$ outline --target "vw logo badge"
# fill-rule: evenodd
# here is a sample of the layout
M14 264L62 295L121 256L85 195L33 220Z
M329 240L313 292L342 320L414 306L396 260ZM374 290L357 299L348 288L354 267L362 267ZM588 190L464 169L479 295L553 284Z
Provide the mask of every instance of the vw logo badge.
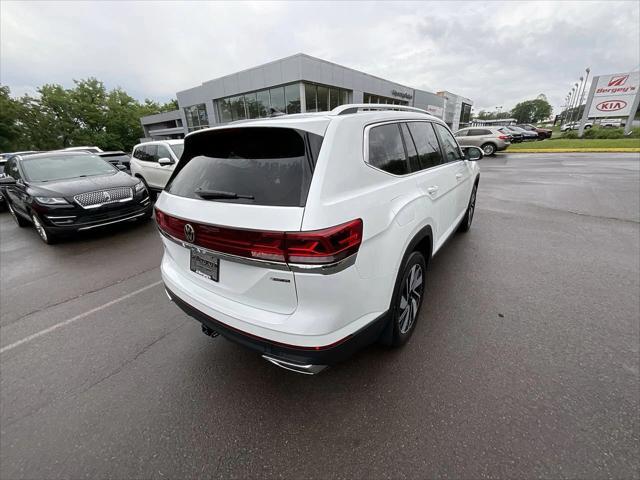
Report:
M195 239L195 233L194 229L191 224L186 224L184 227L184 231L186 240L190 243L193 243Z
M103 196L105 200L106 202L107 200L107 202L111 200L111 197L109 193L105 191L103 192Z

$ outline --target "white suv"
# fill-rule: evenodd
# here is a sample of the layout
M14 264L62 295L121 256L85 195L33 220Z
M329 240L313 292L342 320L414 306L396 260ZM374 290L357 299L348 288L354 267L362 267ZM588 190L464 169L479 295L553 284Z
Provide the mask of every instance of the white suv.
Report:
M156 218L165 249L161 267L162 276L169 298L201 323L204 332L213 336L219 334L257 351L273 364L302 373L316 373L326 366L345 359L353 351L376 340L395 346L404 344L413 332L423 298L426 267L431 257L456 230L468 231L473 217L479 173L476 161L483 156L478 147L460 148L447 126L440 120L416 108L365 104L341 106L326 113L288 115L196 131L185 137L185 151L173 175L156 203Z
M184 147L184 140L181 139L177 140L167 140L146 142L134 146L130 163L130 167L131 175L139 178L143 180L151 192L156 193L160 192L165 186L182 154Z

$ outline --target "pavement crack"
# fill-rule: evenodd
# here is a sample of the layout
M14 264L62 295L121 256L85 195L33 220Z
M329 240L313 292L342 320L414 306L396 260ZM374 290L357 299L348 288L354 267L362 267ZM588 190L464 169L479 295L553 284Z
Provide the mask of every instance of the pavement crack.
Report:
M17 318L2 324L3 328L18 322L28 317L47 310L81 298L111 287L131 279L149 272L160 267L155 266L148 269L120 279L110 284L102 286L75 296L60 300L60 301L48 304L24 314Z
M135 355L118 366L112 371L106 375L83 388L80 385L80 390L70 392L66 392L47 402L35 408L31 411L9 422L3 422L3 427L9 427L30 417L40 412L46 408L64 399L77 397L85 393L94 387L113 377L121 372L129 365L133 363L139 358L147 352L155 345L167 337L186 324L189 320L183 320L180 324L161 335L140 349Z

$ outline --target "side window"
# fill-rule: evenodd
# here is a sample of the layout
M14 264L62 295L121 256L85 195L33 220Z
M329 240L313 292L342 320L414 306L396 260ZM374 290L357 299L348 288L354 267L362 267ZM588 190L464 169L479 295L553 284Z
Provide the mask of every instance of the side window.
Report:
M137 158L142 161L151 162L157 162L157 156L156 158L157 147L154 145L145 145L138 148L135 153L136 157Z
M443 163L442 156L436 135L433 129L433 125L428 122L409 122L408 127L416 147L418 154L420 169L427 169L439 165Z
M17 161L14 157L5 164L4 171L5 174L12 177L16 180L22 179L17 165Z
M173 160L168 148L166 146L162 145L157 145L157 150L156 157L157 155L156 161L160 159L161 158L167 158Z
M463 137L468 135L469 131L465 129L466 130L459 130L459 131L455 133L455 137Z
M397 175L403 175L409 173L409 169L400 129L400 125L395 123L373 127L369 130L368 149L368 163L384 171Z
M132 156L137 159L142 160L143 160L144 150L143 152L143 147L139 147L135 149Z
M458 145L456 141L447 128L439 124L435 124L434 126L440 140L445 157L445 162L454 162L463 159L461 152Z
M421 170L421 168L414 140L413 140L408 128L407 124L403 123L402 122L401 127L402 133L404 140L410 168L412 172Z
M471 136L479 136L486 135L490 134L490 132L486 130L482 129L470 129L468 135Z

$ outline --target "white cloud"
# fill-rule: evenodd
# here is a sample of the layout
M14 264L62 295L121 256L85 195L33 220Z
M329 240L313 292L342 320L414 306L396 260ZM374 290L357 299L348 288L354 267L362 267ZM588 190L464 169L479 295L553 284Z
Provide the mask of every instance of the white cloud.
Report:
M445 89L473 98L477 108L511 107L517 102L544 93L558 107L572 84L588 65L596 75L639 67L639 2L512 2L318 3L124 2L1 2L0 7L0 80L15 92L32 90L45 82L71 85L72 79L96 76L110 87L120 86L136 97L164 100L174 97L176 92L225 74L299 52L303 52L411 86L433 90Z

